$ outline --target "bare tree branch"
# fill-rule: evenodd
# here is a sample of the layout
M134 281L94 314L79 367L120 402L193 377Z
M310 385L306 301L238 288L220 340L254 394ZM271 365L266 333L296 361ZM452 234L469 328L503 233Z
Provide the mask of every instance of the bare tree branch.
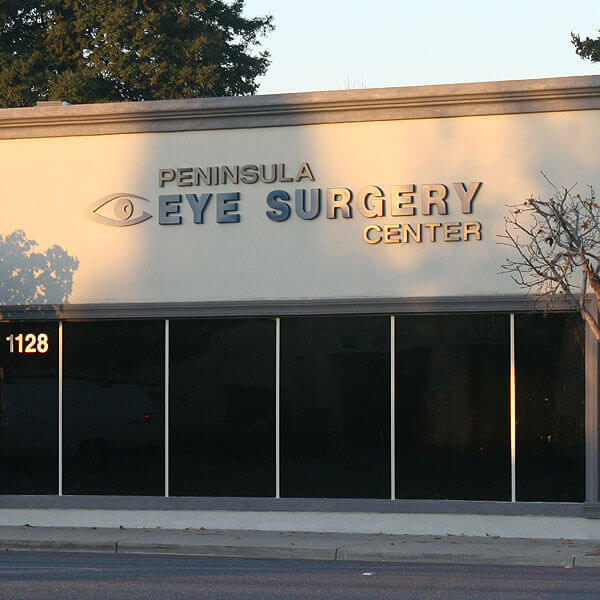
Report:
M505 218L504 234L498 236L498 243L512 249L512 253L501 267L503 272L509 275L516 284L535 296L535 306L542 300L546 309L550 309L558 301L565 301L574 309L578 310L600 343L600 325L586 306L586 299L590 287L600 308L600 206L596 200L594 190L588 186L586 195L582 196L575 185L569 188L557 188L543 172L542 174L552 190L548 198L529 198L520 204L507 206L508 214Z

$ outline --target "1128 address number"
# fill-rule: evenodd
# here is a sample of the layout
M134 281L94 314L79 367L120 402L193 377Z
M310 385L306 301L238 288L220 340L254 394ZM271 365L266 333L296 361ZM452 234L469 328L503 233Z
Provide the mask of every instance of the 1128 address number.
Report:
M12 334L4 339L9 343L9 353L45 353L49 350L48 335L43 333L37 335L32 333L20 334L16 335Z

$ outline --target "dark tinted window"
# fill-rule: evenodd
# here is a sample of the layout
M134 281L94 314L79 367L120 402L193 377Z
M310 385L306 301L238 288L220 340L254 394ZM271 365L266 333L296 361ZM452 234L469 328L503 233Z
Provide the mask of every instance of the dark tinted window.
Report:
M515 315L517 414L517 500L583 501L585 481L585 425L584 323L579 315L557 314Z
M396 497L401 498L484 499L507 500L510 496L509 395L509 317L505 315L479 315L408 316L396 317Z
M282 495L289 497L359 497L390 498L390 322L389 317L282 318L281 359L281 391Z
M164 491L164 321L115 321L111 322L64 323L63 396L63 489L66 494L120 494L162 495Z
M170 322L170 494L196 496L275 496L275 321L267 319L216 320L182 320Z
M58 490L58 325L54 323L0 323L0 494L55 494Z

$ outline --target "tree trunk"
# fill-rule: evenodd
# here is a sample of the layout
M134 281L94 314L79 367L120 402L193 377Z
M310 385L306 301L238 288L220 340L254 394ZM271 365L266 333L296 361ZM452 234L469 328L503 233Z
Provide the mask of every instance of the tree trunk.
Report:
M580 310L583 318L588 324L590 328L594 334L597 341L600 342L600 328L598 324L589 311L583 306Z

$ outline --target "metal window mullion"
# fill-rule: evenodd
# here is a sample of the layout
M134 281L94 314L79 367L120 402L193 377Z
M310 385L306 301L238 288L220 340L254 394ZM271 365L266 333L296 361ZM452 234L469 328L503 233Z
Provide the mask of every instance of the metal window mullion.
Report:
M516 375L515 352L515 326L514 313L510 313L510 318L510 442L511 464L511 502L516 502Z
M165 354L164 361L164 434L165 438L164 457L164 493L165 497L169 497L169 340L169 319L165 319L165 339L164 350Z
M275 362L276 377L275 386L275 496L278 500L280 497L280 414L280 350L281 328L280 318L278 316L275 320L276 325Z
M390 318L390 420L390 467L390 496L392 500L396 500L395 477L396 466L395 439L395 318L392 314Z
M59 320L58 327L58 495L63 496L63 322Z
M586 470L585 493L585 502L596 504L599 499L598 489L599 453L598 384L598 343L590 327L585 326L585 350L584 354L585 366L585 456ZM598 309L596 303L592 301L588 309L594 318L598 318Z

